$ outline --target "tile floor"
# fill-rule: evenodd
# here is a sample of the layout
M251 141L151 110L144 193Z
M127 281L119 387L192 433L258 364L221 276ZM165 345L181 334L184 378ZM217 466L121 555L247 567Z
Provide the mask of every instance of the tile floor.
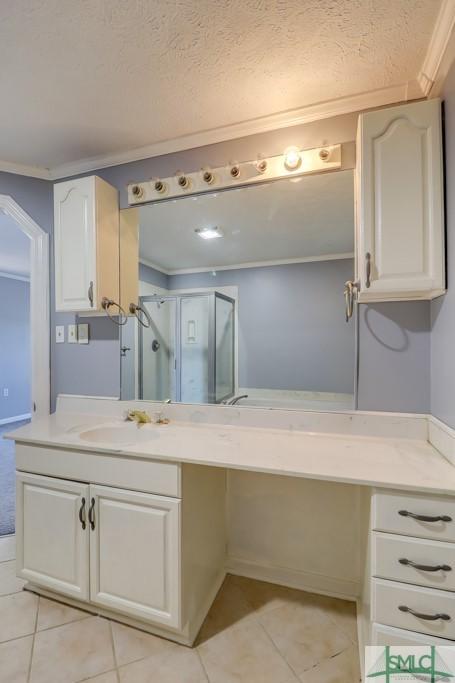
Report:
M0 683L74 683L82 681L94 683L356 683L360 680L356 634L355 606L350 603L234 576L228 576L201 630L195 648L191 649L35 595L22 590L22 582L15 578L15 560L0 561Z

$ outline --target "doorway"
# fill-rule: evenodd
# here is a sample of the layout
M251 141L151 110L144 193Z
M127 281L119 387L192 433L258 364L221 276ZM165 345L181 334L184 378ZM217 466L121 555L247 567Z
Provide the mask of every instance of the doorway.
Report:
M4 435L27 423L33 416L49 414L49 281L48 236L10 196L0 195L0 415L0 536L5 537L15 532L15 460L14 443L4 439Z

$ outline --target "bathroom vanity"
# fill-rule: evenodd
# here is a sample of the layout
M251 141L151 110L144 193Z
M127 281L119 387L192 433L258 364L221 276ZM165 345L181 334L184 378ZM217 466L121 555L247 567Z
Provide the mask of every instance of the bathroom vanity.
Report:
M225 554L229 539L226 510L232 502L226 480L233 471L239 476L259 473L340 487L349 486L359 494L357 508L358 526L345 529L337 549L353 540L358 550L361 584L355 594L341 596L358 602L359 645L369 644L455 641L455 469L449 459L455 436L426 416L301 413L293 411L181 406L165 406L170 423L139 426L123 420L127 410L140 407L154 414L158 404L60 398L57 413L15 432L17 450L17 551L19 575L28 581L28 588L191 646L227 571L234 571ZM304 542L309 523L317 531L322 521L315 518L295 520L301 529L305 554L324 553L325 537L312 547ZM329 494L323 500L327 524L337 525L337 502ZM321 586L301 586L297 587L337 595ZM429 438L446 452L446 458L429 442Z
M354 162L353 143L306 150L295 148L281 155L128 184L128 207L118 211L117 195L97 178L76 178L55 186L57 309L81 314L108 315L119 347L115 362L80 366L122 376L116 400L60 396L56 413L16 432L18 569L28 588L191 646L227 572L357 601L360 662L365 644L455 643L455 433L427 415L358 412L360 315L379 348L403 359L415 327L403 331L404 340L393 338L385 307L374 320L376 302L429 301L445 292L441 102L432 99L360 114ZM130 408L169 418L170 423L138 426L124 421ZM419 395L419 385L409 378L407 392ZM99 396L109 395L97 384Z

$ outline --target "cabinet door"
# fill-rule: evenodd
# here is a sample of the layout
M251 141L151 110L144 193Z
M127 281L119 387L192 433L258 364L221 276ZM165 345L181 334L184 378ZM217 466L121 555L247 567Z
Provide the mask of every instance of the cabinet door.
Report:
M90 546L90 596L92 602L124 613L140 619L179 628L180 624L180 500L100 486L90 486L91 519Z
M96 294L97 289L96 272L96 231L95 176L55 184L54 189L54 230L56 311L90 311L97 309Z
M83 529L83 521L88 506L89 486L80 483L18 472L16 477L17 489L16 537L17 549L17 568L19 576L36 584L81 600L87 600L89 596L89 540L88 525Z
M357 145L357 248L357 278L360 283L359 301L402 300L417 298L432 298L444 292L444 234L441 114L439 100L431 100L391 108L360 115Z

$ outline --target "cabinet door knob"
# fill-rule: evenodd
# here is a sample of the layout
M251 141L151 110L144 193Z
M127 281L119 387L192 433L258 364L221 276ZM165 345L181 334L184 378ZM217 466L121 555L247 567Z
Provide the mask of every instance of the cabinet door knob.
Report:
M94 530L95 528L95 509L94 511L95 505L95 498L93 498L92 497L88 515L91 529Z
M409 566L421 571L428 572L446 571L451 571L452 567L448 565L442 564L444 565L427 565L419 564L407 559L403 558L399 559L399 563L405 566Z
M85 507L86 501L84 497L82 497L81 501L81 505L79 511L79 520L81 524L83 530L85 530L86 526Z
M437 620L450 621L451 619L450 615L443 613L439 613L430 615L418 612L404 605L401 605L397 608L402 612L409 613L417 618L428 621L435 621Z
M371 282L371 256L370 252L366 252L365 256L366 266L366 283L365 281L366 288L370 288Z
M435 523L440 521L445 522L452 522L452 517L445 515L431 516L413 513L405 510L399 510L398 514L405 517L410 517L419 521Z

